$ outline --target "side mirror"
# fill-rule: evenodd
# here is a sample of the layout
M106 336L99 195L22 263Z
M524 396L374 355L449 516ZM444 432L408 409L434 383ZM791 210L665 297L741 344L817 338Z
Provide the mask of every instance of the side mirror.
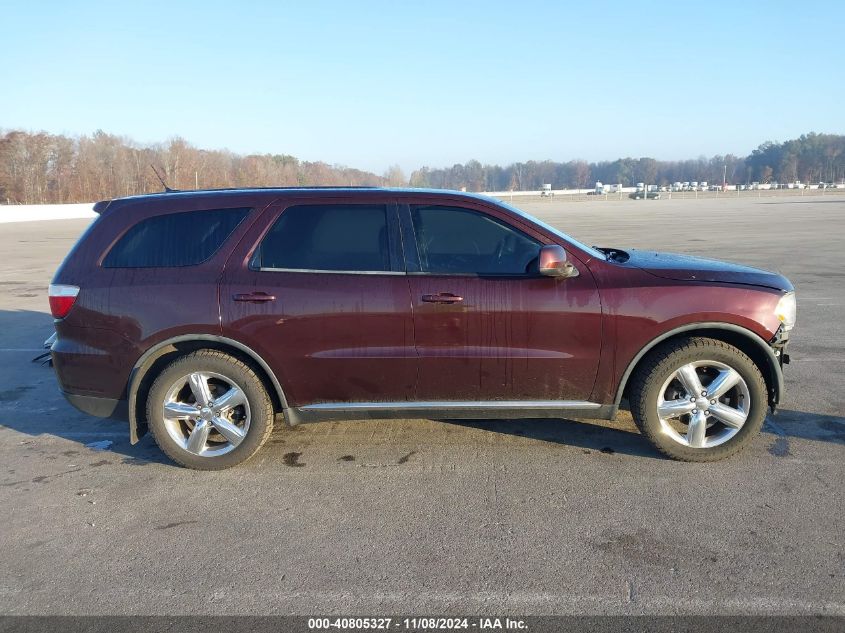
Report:
M570 262L567 259L567 255L564 249L558 245L546 245L541 248L539 256L539 270L540 274L546 276L564 278L577 277L579 273L578 269Z

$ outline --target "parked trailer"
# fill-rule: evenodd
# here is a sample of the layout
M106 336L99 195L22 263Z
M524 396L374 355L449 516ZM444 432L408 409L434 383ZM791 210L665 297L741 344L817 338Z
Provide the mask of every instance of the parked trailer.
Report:
M594 195L602 195L622 192L622 185L621 183L605 185L601 181L597 181L595 186Z

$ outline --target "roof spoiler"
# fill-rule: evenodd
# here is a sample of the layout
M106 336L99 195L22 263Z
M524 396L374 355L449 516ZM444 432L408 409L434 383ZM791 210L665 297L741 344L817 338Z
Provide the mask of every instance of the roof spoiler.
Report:
M96 202L93 206L93 211L100 215L102 215L106 210L110 204L111 204L112 200L105 200Z

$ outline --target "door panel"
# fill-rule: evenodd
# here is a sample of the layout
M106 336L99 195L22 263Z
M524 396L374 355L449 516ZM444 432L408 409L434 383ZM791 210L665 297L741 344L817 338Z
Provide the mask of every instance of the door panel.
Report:
M242 342L256 350L277 374L291 407L322 402L389 401L412 399L416 376L416 357L413 340L413 327L407 278L395 263L397 229L394 204L388 206L388 230L378 238L381 243L387 234L391 256L384 260L387 270L343 272L343 257L332 251L332 240L324 240L321 245L294 246L296 241L309 239L302 231L321 232L320 226L305 228L303 223L288 223L283 230L298 231L293 241L279 235L268 239L275 247L303 253L303 262L336 268L331 271L295 269L296 258L288 255L268 258L269 263L284 262L290 269L266 268L256 264L256 247L262 237L259 233L247 237L230 260L221 283L221 308L224 334ZM358 237L344 256L351 262L379 265L379 259L368 255L361 246L362 235ZM268 220L255 223L259 228L271 224L287 210L304 203L295 201L267 210ZM258 292L265 296L235 300L235 295L253 295Z
M601 310L598 290L590 273L582 264L580 277L563 279L516 273L525 268L524 239L535 240L537 252L544 240L524 227L508 224L507 216L481 206L460 209L489 216L519 234L514 237L503 233L502 244L488 234L490 222L480 223L477 229L462 221L459 230L448 233L447 239L440 240L433 221L426 230L420 231L420 217L412 206L401 208L404 244L415 243L417 252L407 248L409 270L419 270L408 275L414 314L416 348L419 356L419 374L416 393L417 400L588 400L595 380L601 343ZM459 274L445 254L456 250L456 235L468 241L468 253L461 260L469 266L504 273ZM451 268L451 274L426 273L439 265ZM425 241L416 239L417 232L427 233ZM512 264L514 274L504 274ZM496 258L485 263L484 257ZM435 256L427 257L426 249Z
M419 358L419 376L416 397L421 400L587 400L595 380L601 341L599 297L591 276L582 273L580 277L568 279L539 278L519 279L415 275L409 276L414 313L417 351ZM462 302L451 304L428 303L422 300L423 295L450 293L464 298Z

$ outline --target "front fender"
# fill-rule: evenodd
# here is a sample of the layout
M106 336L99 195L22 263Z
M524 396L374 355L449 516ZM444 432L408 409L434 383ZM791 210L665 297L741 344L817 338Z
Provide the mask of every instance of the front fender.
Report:
M741 337L741 340L752 346L759 356L765 359L766 365L764 369L768 369L767 383L769 390L769 401L773 412L782 398L784 390L784 379L781 364L771 345L756 333L746 328L729 323L721 322L698 322L683 325L672 329L652 339L644 346L640 350L628 364L620 379L615 395L614 404L619 406L630 378L639 362L653 349L662 342L681 335L705 335L720 332L730 333L731 337Z

